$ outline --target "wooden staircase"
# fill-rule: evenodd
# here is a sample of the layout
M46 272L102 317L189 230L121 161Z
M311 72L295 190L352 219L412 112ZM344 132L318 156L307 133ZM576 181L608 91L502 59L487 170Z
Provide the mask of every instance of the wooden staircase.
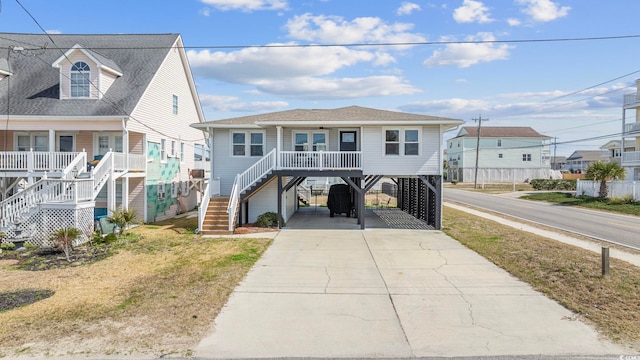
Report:
M229 214L227 214L227 208L229 201L229 197L212 197L210 200L205 216L202 228L200 233L204 235L224 235L233 234L229 230Z

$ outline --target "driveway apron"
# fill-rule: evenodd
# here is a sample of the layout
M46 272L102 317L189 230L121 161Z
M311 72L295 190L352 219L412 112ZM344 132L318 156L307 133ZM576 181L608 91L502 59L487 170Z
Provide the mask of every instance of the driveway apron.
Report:
M439 231L383 229L365 230L283 230L276 237L273 244L236 289L216 320L211 334L200 342L195 351L196 356L206 358L324 357L387 358L441 356L537 355L589 355L624 354L624 349L599 338L598 334L569 311Z

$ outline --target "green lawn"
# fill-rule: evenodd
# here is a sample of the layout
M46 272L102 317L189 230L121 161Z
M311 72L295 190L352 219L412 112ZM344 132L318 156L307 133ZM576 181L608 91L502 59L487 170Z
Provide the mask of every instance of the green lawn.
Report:
M524 199L540 201L545 201L570 206L576 206L631 215L640 216L640 203L634 202L627 198L617 199L604 199L606 200L585 196L577 196L577 197L570 193L558 192L550 192L546 193L539 193L522 196L521 198Z

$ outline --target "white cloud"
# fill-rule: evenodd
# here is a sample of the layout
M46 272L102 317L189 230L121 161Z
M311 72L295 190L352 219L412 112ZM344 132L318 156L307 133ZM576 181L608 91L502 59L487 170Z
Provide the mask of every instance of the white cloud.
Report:
M453 18L459 23L471 23L475 22L480 23L486 23L494 21L491 17L488 11L489 10L482 2L474 0L464 0L463 4L459 7L454 10L453 14Z
M200 10L199 9L199 14L207 17L210 16L210 9L205 7Z
M222 51L212 52L208 50L197 51L193 50L188 51L189 61L196 76L221 80L233 83L248 84L259 84L262 80L281 79L288 79L307 76L318 76L330 74L342 68L354 65L361 62L371 62L380 59L370 52L354 50L344 47L265 47L261 48L247 48L237 51L227 53ZM296 45L292 43L286 44L271 44L271 46L284 45Z
M62 34L62 31L61 30L57 30L51 29L53 30L46 30L46 33L49 34Z
M562 6L550 0L517 0L517 3L526 7L522 11L528 15L531 16L532 20L539 22L546 22L555 20L562 17L566 16L571 8L568 6Z
M461 68L465 68L479 63L496 61L497 60L506 60L509 56L509 51L512 47L506 44L484 43L460 43L447 45L443 50L437 50L427 59L423 63L426 67L443 66L456 66ZM470 36L465 39L467 42L482 41L494 41L495 37L490 33L479 33L474 36Z
M202 3L212 6L223 11L238 10L246 12L249 12L261 10L282 10L287 9L288 5L287 0L201 0Z
M342 99L364 97L399 95L410 95L421 91L405 81L400 77L394 76L372 76L361 78L320 78L308 77L293 79L290 81L267 81L260 84L257 88L263 92L296 98L315 99Z
M418 4L407 2L403 2L396 12L398 16L406 15L410 15L413 11L420 10L421 10L421 8Z
M507 18L507 23L511 26L517 26L521 25L521 21L519 19L513 18L509 18L508 20Z
M377 17L366 17L356 18L350 21L338 16L327 16L321 15L315 16L308 13L296 16L289 20L285 26L289 37L293 39L330 44L376 43L400 43L423 42L427 40L422 35L410 32L415 25L407 23L399 23L389 24Z
M228 112L264 112L275 111L287 107L289 104L283 101L277 101L245 102L241 102L239 98L234 96L225 96L205 94L200 96L201 104L208 110Z

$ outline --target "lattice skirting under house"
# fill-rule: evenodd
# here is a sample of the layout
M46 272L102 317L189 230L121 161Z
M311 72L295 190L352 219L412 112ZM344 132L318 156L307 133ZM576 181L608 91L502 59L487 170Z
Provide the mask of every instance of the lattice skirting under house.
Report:
M17 236L23 237L25 243L41 247L52 247L56 245L51 241L51 237L54 232L61 228L74 227L80 230L81 234L79 238L74 242L74 245L79 245L87 242L91 239L94 228L94 202L81 204L48 204L39 206L31 212L31 214L22 219L18 226L7 229L6 233L8 240Z

